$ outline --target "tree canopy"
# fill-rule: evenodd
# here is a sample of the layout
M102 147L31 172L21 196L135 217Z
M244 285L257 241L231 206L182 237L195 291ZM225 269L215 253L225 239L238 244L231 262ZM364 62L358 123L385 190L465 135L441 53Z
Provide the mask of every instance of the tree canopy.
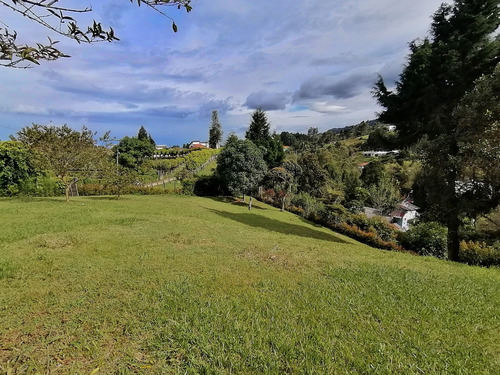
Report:
M464 211L456 187L461 181L459 159L460 146L456 136L458 123L454 117L458 115L455 110L466 93L473 89L477 79L483 75L491 74L500 60L500 38L497 32L500 22L500 0L457 0L451 5L443 3L433 16L430 35L422 40L410 42L410 55L394 91L389 91L381 77L377 83L373 93L385 110L379 115L382 121L397 125L401 143L410 144L426 139L423 147L425 151L424 170L425 185L429 188L428 198L441 214L448 227L448 257L452 260L459 260L459 229Z
M81 28L77 17L93 11L91 7L75 8L60 4L59 0L0 0L0 4L6 9L37 23L49 30L54 34L74 40L79 43L92 43L100 41L106 41L110 42L119 40L113 28L105 29L100 23L94 20L92 24ZM0 19L0 65L8 67L26 67L32 64L39 64L41 60L56 60L63 57L70 57L57 48L57 41L53 41L49 36L47 42L40 41L30 45L18 41L18 31L12 30ZM142 4L170 19L172 23L173 32L177 32L177 26L172 18L161 9L170 5L179 9L183 8L188 12L192 11L191 0L128 0L132 3Z
M233 140L227 144L218 157L217 162L217 174L222 182L231 194L237 195L240 194L251 194L262 180L267 171L267 167L263 158L262 150L257 147L254 143L248 140Z
M264 141L270 137L270 124L264 111L259 108L253 112L250 123L249 128L246 133L245 138L254 142Z
M218 117L218 113L217 109L212 111L211 124L209 130L209 147L215 149L219 148L222 140L223 133L221 124Z
M34 124L30 127L26 127L20 130L15 138L18 141L37 152L37 158L40 168L52 170L58 179L64 184L66 192L66 200L69 201L69 192L76 179L83 176L87 177L99 170L102 162L107 160L108 150L96 146L92 131L84 127L79 131L74 130L66 125L60 126L40 125Z
M253 112L250 124L245 136L245 138L251 141L255 144L265 149L264 158L268 167L271 168L276 167L283 161L284 157L283 145L280 136L275 134L271 135L270 132L270 124L265 113L262 109L258 109Z
M0 195L13 195L18 193L22 184L30 179L30 178L37 173L34 161L34 155L26 146L19 142L13 141L0 142Z

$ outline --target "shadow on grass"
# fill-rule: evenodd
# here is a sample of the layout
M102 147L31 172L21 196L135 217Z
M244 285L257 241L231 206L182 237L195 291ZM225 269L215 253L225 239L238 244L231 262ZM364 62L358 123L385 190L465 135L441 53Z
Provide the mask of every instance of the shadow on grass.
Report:
M246 225L271 231L289 235L293 235L327 241L331 241L341 243L348 243L333 234L323 232L305 226L283 222L284 221L275 220L256 214L248 212L242 213L234 213L206 208L207 210L227 219L233 220Z
M217 202L230 203L237 206L241 206L248 207L248 201L244 202L239 198L231 197L204 197L213 200ZM252 209L256 208L254 209L266 210L267 208L262 207L258 206L259 202L258 200L254 198L253 200Z
M114 196L81 196L84 197L90 200L104 200L108 201L125 200L129 199L125 196L121 195L120 197Z

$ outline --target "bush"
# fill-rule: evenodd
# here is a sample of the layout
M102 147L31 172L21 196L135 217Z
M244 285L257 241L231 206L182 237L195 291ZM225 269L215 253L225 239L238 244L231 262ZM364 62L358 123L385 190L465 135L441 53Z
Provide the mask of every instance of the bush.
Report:
M310 195L306 193L301 193L294 196L291 200L291 204L294 206L303 208L303 217L310 219L314 221L318 221L322 217L322 213L324 210L324 205L316 199Z
M198 196L215 196L224 195L223 188L222 190L220 179L215 175L210 176L204 176L197 179L194 186L194 194Z
M123 188L120 192L121 195L159 195L178 194L182 193L182 189L179 188L175 189L165 189L161 186L150 187L142 186L131 185ZM83 184L78 186L79 194L83 196L113 195L116 195L116 189L112 186L104 186L100 184Z
M189 179L183 179L182 182L182 193L185 195L193 195L196 181L196 179L191 178Z
M490 246L484 242L462 241L460 245L460 261L472 265L487 266L485 267L494 266L500 266L500 250L498 246Z
M413 226L406 232L399 232L398 239L401 246L420 255L433 256L440 258L446 258L447 242L447 228L436 222L423 222Z

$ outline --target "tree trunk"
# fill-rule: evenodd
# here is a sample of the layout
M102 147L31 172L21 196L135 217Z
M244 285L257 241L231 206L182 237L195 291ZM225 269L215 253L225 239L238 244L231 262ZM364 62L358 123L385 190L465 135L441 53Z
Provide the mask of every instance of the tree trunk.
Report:
M285 197L283 197L282 200L281 212L283 212L285 208Z
M249 203L248 208L248 210L251 210L252 206L252 196L250 195Z
M66 202L69 202L69 194L71 186L71 182L70 184L66 185L65 192L65 196Z
M243 192L243 197L242 202L245 202L245 195Z
M460 245L459 232L460 222L457 208L453 208L449 213L447 226L448 228L447 243L448 259L452 261L459 261L459 251Z
M448 259L457 262L459 261L459 249L460 245L459 234L460 223L459 212L459 201L456 190L457 172L452 168L448 173L448 201L447 203L448 207L447 228L448 226L447 245ZM452 152L455 156L458 152L456 143L453 143L451 147Z

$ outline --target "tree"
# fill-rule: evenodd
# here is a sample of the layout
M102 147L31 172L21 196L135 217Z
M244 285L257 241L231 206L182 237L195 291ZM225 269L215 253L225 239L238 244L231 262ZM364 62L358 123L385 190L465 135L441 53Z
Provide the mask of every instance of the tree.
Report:
M92 7L80 8L69 8L63 5L59 5L59 0L0 0L0 4L6 8L40 25L61 36L72 39L79 43L92 43L100 41L111 41L120 40L116 37L113 29L104 30L100 22L93 21L92 25L82 29L79 25L76 17L92 11ZM17 41L18 32L9 30L5 23L0 20L0 65L11 67L27 67L30 63L38 65L40 60L46 60L50 61L69 56L56 48L57 41L53 41L49 36L47 44L39 42L32 45L22 44ZM172 18L160 8L173 5L179 9L183 8L188 12L192 11L191 0L130 0L131 4L136 1L139 6L142 4L172 20L173 31L177 33L177 26Z
M294 181L294 176L283 167L275 167L268 171L265 177L264 182L265 186L274 190L276 194L276 198L281 200L281 211L284 211L285 208L286 198L290 196L292 188Z
M137 137L140 141L149 140L147 131L146 130L144 127L145 126L141 126L138 132L138 133Z
M243 195L243 200L246 194L250 194L250 199L249 210L251 206L252 199L251 195L266 174L267 168L262 151L254 144L248 140L234 140L228 143L218 156L216 172L222 182L232 195Z
M457 174L460 179L456 189L463 210L475 219L478 215L488 213L499 204L500 198L500 63L492 74L480 78L473 89L465 95L453 113L453 118L456 123L456 138L459 151L456 158L458 167Z
M38 161L40 168L52 170L58 179L61 181L65 188L66 201L69 202L69 193L72 186L79 178L88 177L100 169L100 164L107 159L109 150L96 146L92 131L84 127L80 132L72 129L66 125L60 126L54 126L33 124L31 127L25 127L18 132L15 139L37 152Z
M245 138L257 144L258 142L266 140L270 137L270 124L264 111L259 108L253 112L250 123L249 128L246 133Z
M26 146L19 142L13 141L0 142L0 195L14 195L20 192L22 184L28 182L31 178L36 176L37 171L34 160L34 156L30 150Z
M375 159L363 168L360 178L363 182L366 187L368 187L371 185L378 185L386 173L384 167L382 163L379 159Z
M270 135L270 124L265 113L262 109L258 109L253 112L249 128L246 133L245 138L251 141L258 146L265 148L264 158L269 169L277 166L284 160L284 154L283 145L280 138L277 134Z
M424 148L425 152L424 170L427 186L433 187L428 196L431 201L443 215L443 219L448 228L448 258L455 261L459 259L459 231L462 216L466 213L462 208L456 187L460 180L459 152L460 146L456 137L457 125L453 113L463 96L474 87L475 82L482 74L491 74L500 60L500 39L496 31L500 25L500 0L458 0L452 5L444 4L434 13L430 36L423 40L410 43L410 53L407 63L393 92L387 89L381 77L376 84L374 94L378 101L385 109L380 116L381 121L397 125L401 143L414 144L425 138Z
M376 184L369 185L367 188L368 193L367 202L371 207L375 208L384 212L391 211L401 199L400 193L395 181L385 174L383 174Z
M143 125L140 129L139 129L137 138L141 141L145 141L149 142L154 148L156 145L156 144L151 135L150 133L149 135Z
M154 145L150 141L147 135L141 140L137 137L129 137L127 136L121 139L118 145L114 146L113 150L119 164L125 167L138 170L137 169L141 166L144 161L152 156L155 150Z
M280 165L283 160L284 160L285 154L282 143L279 137L275 134L272 136L256 143L256 144L261 147L265 148L264 159L269 168L273 168Z
M321 166L318 160L317 154L313 153L306 153L299 158L298 163L300 165L302 172L298 179L300 191L308 193L312 196L319 197L322 195L322 191L326 184L328 176L325 170Z
M222 128L222 126L219 121L217 109L212 111L211 125L209 129L209 147L214 149L218 149L222 140L223 133Z

